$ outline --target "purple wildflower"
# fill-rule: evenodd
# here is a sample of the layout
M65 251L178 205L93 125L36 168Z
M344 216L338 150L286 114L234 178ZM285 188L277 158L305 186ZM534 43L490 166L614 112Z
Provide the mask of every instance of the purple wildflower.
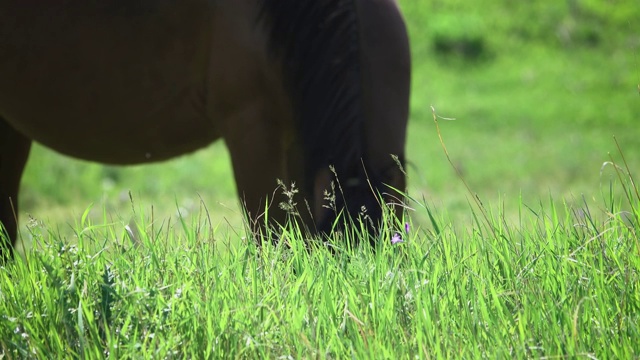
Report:
M392 245L405 242L402 236L399 232L395 232L391 240ZM409 223L405 223L404 229L405 227L405 233L408 234L410 230L410 226Z
M393 245L404 242L401 235L400 234L396 232L393 236L391 240L392 245Z

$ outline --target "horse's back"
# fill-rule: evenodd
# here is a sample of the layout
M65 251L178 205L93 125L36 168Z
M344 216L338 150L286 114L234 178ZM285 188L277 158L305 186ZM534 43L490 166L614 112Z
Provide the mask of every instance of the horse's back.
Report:
M113 1L32 1L12 0L0 2L0 115L19 131L31 138L66 154L92 160L115 163L130 163L162 159L197 149L213 141L217 136L213 123L206 119L207 70L210 53L211 11L207 2L197 0Z

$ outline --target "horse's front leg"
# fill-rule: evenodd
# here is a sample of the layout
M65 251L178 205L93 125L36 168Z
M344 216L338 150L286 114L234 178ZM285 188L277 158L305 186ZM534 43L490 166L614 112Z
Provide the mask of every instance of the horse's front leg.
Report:
M13 257L13 247L17 238L17 232L18 196L20 181L30 150L31 144L31 140L24 136L9 125L7 121L0 117L0 221L5 229L4 233L0 233L0 264Z
M290 150L287 140L292 129L286 129L282 120L272 112L266 110L267 106L261 101L257 101L228 117L224 124L223 136L231 157L238 194L247 216L249 222L258 242L265 240L275 242L276 238L265 239L260 237L260 232L264 235L267 227L277 227L284 224L291 212L280 206L282 202L287 202L287 197L283 195L283 189L278 186L278 179L288 187L293 182L290 160Z

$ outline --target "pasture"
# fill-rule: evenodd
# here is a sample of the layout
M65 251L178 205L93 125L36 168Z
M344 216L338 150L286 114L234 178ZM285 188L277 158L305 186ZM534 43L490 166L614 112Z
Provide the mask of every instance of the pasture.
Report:
M408 150L409 216L383 232L383 243L375 254L366 248L346 249L340 239L335 239L336 255L320 247L309 254L301 248L303 239L295 227L286 232L290 247L266 247L259 251L246 238L224 143L167 163L126 168L105 167L62 157L41 147L35 147L22 185L21 233L29 255L0 269L0 358L40 358L54 355L84 358L118 357L171 358L532 358L630 358L639 357L640 269L639 216L640 199L630 175L640 176L640 9L631 2L612 3L593 0L533 3L401 0L411 35L414 68ZM449 163L439 139L431 107L436 109L440 131L454 167ZM390 244L395 231L403 234L404 243ZM612 137L616 137L626 161L626 167ZM358 237L357 228L343 236ZM477 194L484 211L473 199ZM411 223L406 234L402 223Z

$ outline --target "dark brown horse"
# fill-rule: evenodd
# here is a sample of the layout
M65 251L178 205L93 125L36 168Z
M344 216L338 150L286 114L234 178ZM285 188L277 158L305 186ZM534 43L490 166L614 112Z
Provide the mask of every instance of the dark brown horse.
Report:
M404 158L410 79L410 57L406 30L395 0L0 0L0 220L8 235L0 246L0 257L10 257L17 234L16 219L19 183L33 140L69 156L110 164L133 164L160 161L194 151L220 138L224 139L231 155L238 192L252 220L260 216L273 196L277 178L288 184L295 181L301 196L309 201L311 213L300 211L311 230L328 231L334 216L323 206L323 193L334 179L332 164L342 186L336 205L355 215L365 206L368 216L376 222L380 217L379 195L405 189L405 177L390 155ZM281 199L276 198L268 216L275 222L284 221L286 214L276 206Z

